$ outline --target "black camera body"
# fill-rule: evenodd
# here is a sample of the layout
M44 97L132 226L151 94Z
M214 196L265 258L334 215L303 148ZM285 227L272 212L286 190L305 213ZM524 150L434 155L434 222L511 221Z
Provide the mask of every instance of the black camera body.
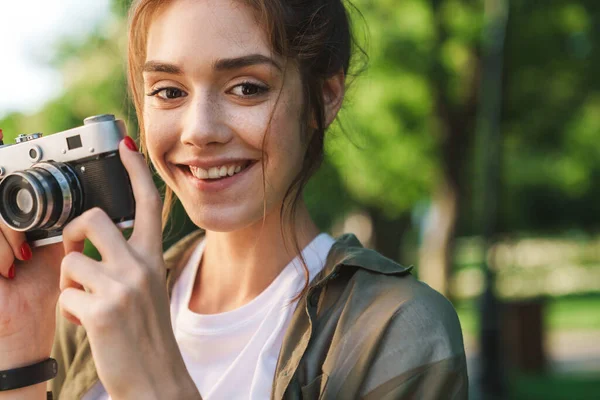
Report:
M62 241L62 230L67 223L91 208L100 207L122 229L132 227L135 214L135 202L128 174L120 160L118 149L119 143L127 134L124 122L111 115L100 115L84 119L83 126L54 134L43 138L41 134L19 135L16 140L16 144L0 146L0 220L14 230L25 232L28 240L33 246L41 246Z

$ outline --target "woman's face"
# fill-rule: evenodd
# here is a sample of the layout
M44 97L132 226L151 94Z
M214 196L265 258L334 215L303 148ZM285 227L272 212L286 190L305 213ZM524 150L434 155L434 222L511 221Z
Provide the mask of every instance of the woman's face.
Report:
M194 223L207 230L227 232L247 227L261 220L263 215L263 179L261 161L264 157L267 214L274 211L278 212L286 191L301 168L305 147L301 134L302 91L299 72L289 62L284 74L285 60L273 54L269 41L258 23L252 10L241 2L225 0L177 0L159 13L151 23L148 34L147 57L144 69L144 111L143 120L149 154L157 171L178 196ZM262 155L263 141L268 129L267 137Z

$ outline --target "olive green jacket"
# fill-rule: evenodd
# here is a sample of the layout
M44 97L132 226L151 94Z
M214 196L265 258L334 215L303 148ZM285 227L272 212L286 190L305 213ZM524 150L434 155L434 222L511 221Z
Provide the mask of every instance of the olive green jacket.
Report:
M412 277L410 270L361 245L354 235L346 234L337 239L328 255L324 269L312 282L306 294L300 299L282 344L276 369L271 399L466 399L468 387L465 356L461 328L454 308L442 295ZM49 385L55 397L64 400L79 399L95 385L98 379L88 339L84 329L68 322L57 313L57 330L53 354L59 364L59 374ZM167 282L169 293L195 245L203 234L199 231L184 238L165 253L165 260L168 270Z

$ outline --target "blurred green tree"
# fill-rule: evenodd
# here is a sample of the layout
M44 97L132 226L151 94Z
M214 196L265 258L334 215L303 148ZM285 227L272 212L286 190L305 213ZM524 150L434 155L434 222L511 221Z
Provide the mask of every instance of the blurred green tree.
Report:
M389 257L397 260L403 234L410 224L408 216L418 202L432 198L427 217L423 221L423 240L419 266L419 275L437 289L445 293L459 203L464 202L470 179L466 168L471 157L480 65L479 50L482 22L482 5L480 1L458 0L438 1L406 0L401 2L356 0L356 5L361 11L367 27L369 67L366 77L358 80L350 95L350 102L342 117L350 120L352 128L360 138L358 147L350 141L338 140L330 145L336 150L331 152L331 160L345 177L344 182L353 196L370 210L374 225L376 248ZM361 19L357 17L356 29L360 33Z
M576 229L597 232L600 222L600 79L598 72L600 65L600 54L593 49L600 43L600 2L587 0L549 0L541 7L535 2L524 0L510 1L511 7L506 47L505 92L503 109L504 153L504 194L502 200L502 230L507 231L552 232Z

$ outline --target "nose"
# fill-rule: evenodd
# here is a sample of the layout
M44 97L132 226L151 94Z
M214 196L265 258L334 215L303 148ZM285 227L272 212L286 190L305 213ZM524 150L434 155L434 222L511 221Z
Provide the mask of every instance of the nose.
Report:
M233 136L232 132L224 120L223 113L218 101L207 94L199 94L189 105L182 119L183 125L180 139L182 144L187 145L192 145L198 147L206 147L213 144L224 144L230 141Z

